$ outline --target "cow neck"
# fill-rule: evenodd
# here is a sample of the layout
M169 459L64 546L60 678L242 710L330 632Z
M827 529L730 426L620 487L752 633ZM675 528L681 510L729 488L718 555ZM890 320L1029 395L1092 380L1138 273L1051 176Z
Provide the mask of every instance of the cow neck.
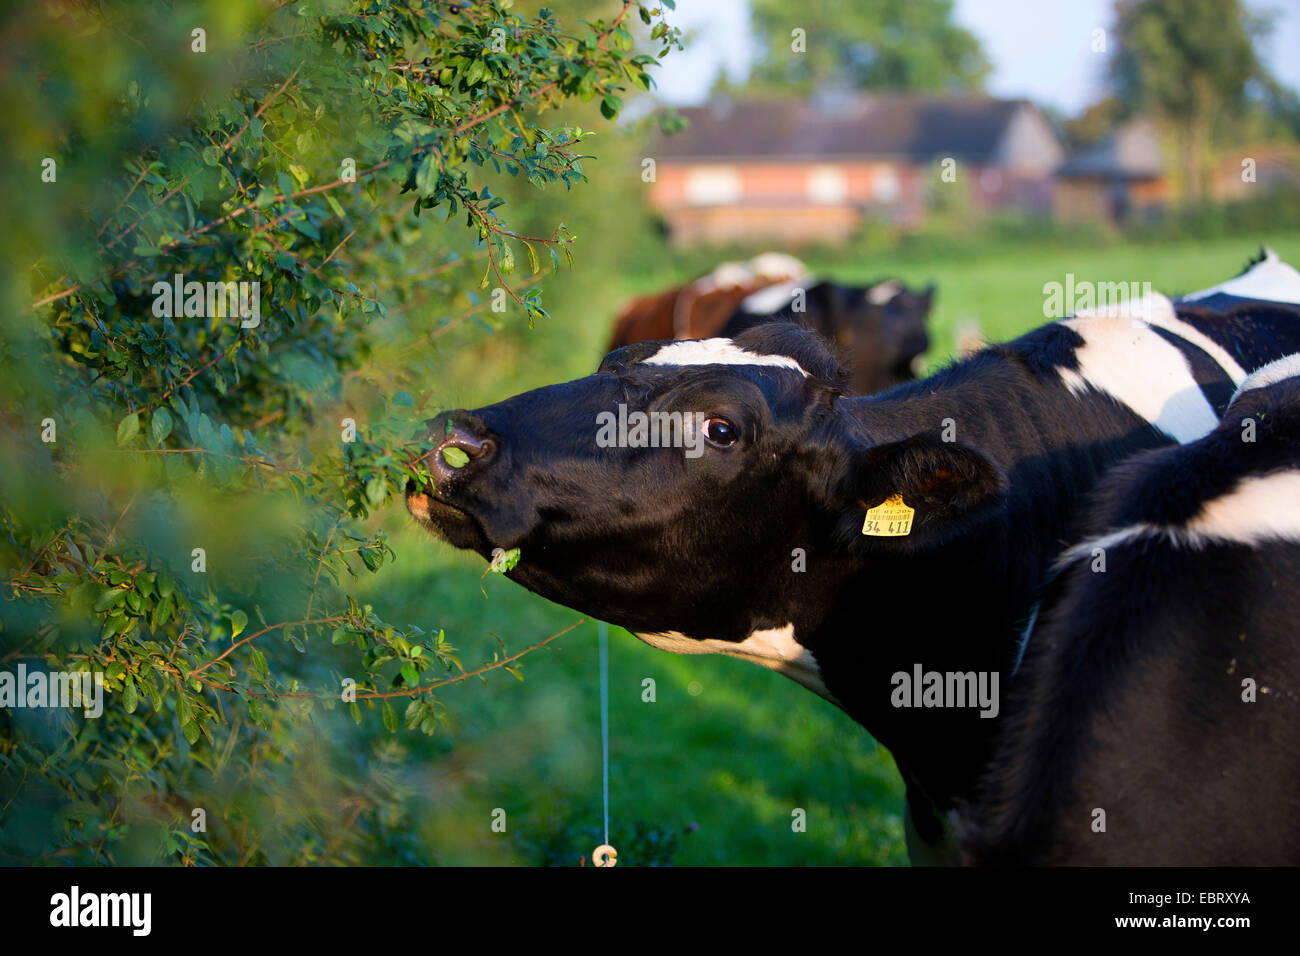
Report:
M1010 477L1012 486L1003 505L935 547L890 551L888 543L866 556L825 621L807 641L821 668L827 686L848 712L892 752L898 764L935 805L944 811L967 801L989 756L1002 719L1023 630L1031 615L1038 588L1069 527L1073 504L1103 469L1110 453L1108 426L1123 434L1124 421L1085 426L1068 440L1029 423L1059 421L1062 414L1086 418L1066 394L1005 366L976 381L930 381L879 397L845 400L845 408L866 446L883 444L926 432L939 433L946 418L954 418L958 440L981 450ZM892 678L897 672L913 673L918 664L923 672L999 674L999 716L985 719L973 708L898 709L891 704Z

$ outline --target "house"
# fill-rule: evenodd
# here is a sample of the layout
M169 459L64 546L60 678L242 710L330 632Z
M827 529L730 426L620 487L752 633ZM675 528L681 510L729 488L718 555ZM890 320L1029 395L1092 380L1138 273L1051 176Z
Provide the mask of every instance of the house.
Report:
M653 140L647 154L656 160L656 177L649 201L664 219L672 241L679 245L780 240L783 244L846 240L869 216L902 226L915 225L941 196L937 190L950 188L977 209L1015 208L1041 214L1051 211L1051 176L1066 154L1047 119L1030 102L982 97L942 98L902 94L832 93L805 100L720 100L707 106L679 110L690 123L685 132Z
M1249 199L1261 195L1300 191L1300 144L1282 142L1265 142L1236 146L1230 155L1224 156L1210 168L1209 193L1217 202L1227 202Z
M1171 198L1171 185L1167 175L1160 142L1154 124L1147 118L1135 118L1124 123L1095 144L1076 153L1058 168L1053 210L1056 218L1065 221L1109 220L1118 223L1154 217Z

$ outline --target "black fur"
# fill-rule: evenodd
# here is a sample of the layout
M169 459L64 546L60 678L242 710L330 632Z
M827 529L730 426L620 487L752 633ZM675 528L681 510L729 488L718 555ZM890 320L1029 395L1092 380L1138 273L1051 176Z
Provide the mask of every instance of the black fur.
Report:
M476 411L446 413L431 424L437 437L448 420L495 451L440 479L427 523L440 537L489 557L493 548L521 548L521 562L508 576L541 595L632 631L740 641L756 630L794 625L797 640L814 655L829 693L892 752L908 784L910 812L923 841L939 842L943 814L968 802L1005 718L982 719L974 709L902 709L891 706L891 675L919 664L932 670L1014 673L1021 637L1056 555L1072 540L1081 506L1106 471L1135 452L1167 446L1172 440L1120 402L1096 391L1074 396L1060 379L1083 340L1068 327L1054 323L913 383L865 399L844 396L842 372L818 337L788 325L770 324L740 334L737 344L754 352L793 356L811 375L764 365L655 366L638 363L668 343L644 343L611 353L591 377L522 394ZM596 447L595 416L620 404L646 411L696 411L731 421L740 440L690 460L678 449ZM917 508L913 532L904 538L863 537L864 511L892 493ZM1267 344L1232 341L1232 334L1256 335L1258 325L1236 322L1218 336L1241 355L1274 357L1289 333L1289 351L1300 350L1300 313ZM1222 392L1228 377L1203 368L1201 388ZM796 548L806 555L806 572L791 570Z
M1197 548L1153 536L1105 550L1105 572L1095 570L1091 552L1072 562L1050 588L1032 636L1001 740L962 837L965 859L980 864L1294 865L1300 861L1300 654L1295 622L1300 618L1300 541L1273 541L1255 546L1220 542ZM1245 478L1300 469L1300 378L1242 394L1216 431L1189 445L1145 453L1117 467L1099 487L1085 540L1140 523L1181 528L1211 500L1227 494ZM1249 676L1268 689L1255 703L1243 703L1241 680ZM1093 810L1105 810L1106 832L1092 832ZM1255 421L1255 442L1243 442L1243 419Z

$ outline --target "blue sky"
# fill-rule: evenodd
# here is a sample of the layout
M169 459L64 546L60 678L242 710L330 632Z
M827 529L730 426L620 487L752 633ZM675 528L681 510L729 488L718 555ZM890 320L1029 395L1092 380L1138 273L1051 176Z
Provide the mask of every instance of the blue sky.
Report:
M1026 97L1076 114L1099 96L1105 57L1091 52L1092 30L1111 26L1114 0L955 0L956 20L979 37L995 68L987 87L998 96ZM701 102L720 69L739 79L746 75L752 52L747 41L747 0L678 0L677 11L669 19L692 33L686 53L674 54L657 74L661 98L680 106ZM1252 12L1276 11L1275 31L1259 52L1273 73L1293 89L1300 89L1300 0L1245 0Z

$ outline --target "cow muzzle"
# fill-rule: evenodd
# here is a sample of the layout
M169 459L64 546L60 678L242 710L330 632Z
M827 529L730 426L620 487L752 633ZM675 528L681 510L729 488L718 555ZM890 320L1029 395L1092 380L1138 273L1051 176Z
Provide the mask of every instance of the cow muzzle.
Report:
M430 508L439 505L452 505L446 499L443 492L479 472L494 459L498 447L495 439L479 432L487 429L474 428L474 424L458 422L455 416L443 415L429 422L432 436L442 436L441 441L424 459L434 487L419 487L413 482L406 488L408 509L418 518L428 519Z

